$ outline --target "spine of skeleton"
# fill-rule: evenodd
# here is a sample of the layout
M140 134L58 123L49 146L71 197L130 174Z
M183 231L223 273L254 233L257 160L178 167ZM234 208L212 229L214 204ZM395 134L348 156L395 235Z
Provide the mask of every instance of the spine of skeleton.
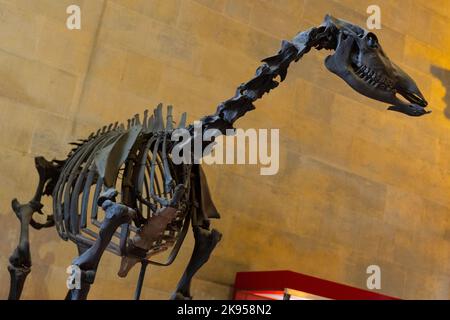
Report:
M305 53L309 52L311 48L315 48L319 50L323 48L329 49L330 39L333 33L328 25L323 25L316 28L312 28L306 31L300 33L291 41L282 40L281 48L277 54L262 60L263 64L257 68L255 76L247 82L240 85L237 89L235 95L231 98L219 104L215 113L204 117L200 120L202 124L203 131L210 129L214 129L219 130L222 134L226 134L226 129L234 129L233 125L236 120L243 116L249 111L255 109L253 102L261 98L264 94L277 87L286 77L288 68L291 62L297 62Z

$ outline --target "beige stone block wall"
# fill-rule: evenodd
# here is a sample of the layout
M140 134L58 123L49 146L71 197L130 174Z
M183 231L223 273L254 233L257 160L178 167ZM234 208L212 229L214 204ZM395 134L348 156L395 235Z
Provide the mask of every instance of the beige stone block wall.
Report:
M376 31L387 54L417 80L434 113L419 119L385 111L386 106L358 95L322 65L327 52L312 52L290 68L286 82L256 104L257 109L236 123L241 128L280 128L280 172L273 176L259 176L259 166L230 165L205 167L213 196L223 218L213 224L225 234L213 256L193 282L194 297L207 299L230 298L236 271L288 269L365 289L367 265L376 264L382 268L382 293L404 298L450 299L450 99L450 2L443 0L378 0L382 13L382 30ZM33 193L37 179L33 163L34 155L63 158L69 150L68 142L84 137L104 124L124 120L160 102L174 105L176 115L186 110L191 121L214 111L218 103L232 96L237 85L251 78L260 60L277 52L281 39L289 39L299 31L320 24L326 12L365 26L369 0L20 0L0 0L0 225L0 298L6 298L9 284L7 260L17 242L18 222L10 208L11 198L27 201ZM65 294L65 269L76 255L75 245L59 239L54 229L30 232L33 267L23 294L24 299L62 299ZM139 270L133 270L125 280L116 276L119 263L118 257L105 254L90 299L131 299ZM190 256L194 239L189 235L174 265L168 268L150 267L142 295L142 299L166 299L173 290ZM79 4L82 11L82 29L70 31L65 26L68 4Z

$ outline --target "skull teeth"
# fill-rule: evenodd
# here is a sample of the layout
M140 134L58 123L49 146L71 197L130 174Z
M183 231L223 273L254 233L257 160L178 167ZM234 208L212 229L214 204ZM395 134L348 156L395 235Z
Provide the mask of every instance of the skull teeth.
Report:
M368 67L364 65L362 65L362 66L356 69L355 72L359 77L370 85L374 86L381 89L394 92L393 85L393 81L384 77L382 77L376 72Z

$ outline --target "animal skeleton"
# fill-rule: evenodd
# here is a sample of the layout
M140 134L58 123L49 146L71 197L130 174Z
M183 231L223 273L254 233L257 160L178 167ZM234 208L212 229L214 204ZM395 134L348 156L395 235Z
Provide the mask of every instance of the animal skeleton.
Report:
M166 122L163 118L162 105L158 105L151 117L146 110L142 122L138 115L129 120L127 126L115 124L104 127L84 140L74 143L75 147L63 161L54 160L48 161L41 157L34 158L39 177L39 182L34 196L27 204L20 204L15 198L12 202L12 208L19 219L21 227L19 244L10 258L9 270L11 277L9 299L19 299L27 276L31 269L28 229L29 224L36 229L47 228L55 225L61 238L75 242L80 255L71 263L81 269L81 288L69 290L66 299L85 299L94 280L102 254L106 250L122 257L119 276L124 277L136 263L142 263L141 271L135 297L139 298L147 264L170 265L176 257L190 224L193 228L195 243L192 256L172 298L177 299L190 299L190 285L192 277L207 260L222 236L216 229L210 230L210 219L220 217L211 199L205 177L200 166L196 164L173 164L170 152L176 143L169 138L174 130L171 105L167 109ZM389 59L383 51L374 34L352 24L327 15L322 25L300 33L291 41L283 41L280 51L274 56L264 59L254 78L238 87L234 97L220 104L215 113L201 119L203 130L218 129L223 135L227 129L232 129L236 120L255 108L252 103L276 87L285 79L290 63L298 60L313 48L336 51L325 59L326 68L341 78L362 95L393 105L388 109L414 116L426 114L427 102L412 79ZM48 215L46 224L34 220L33 213L42 213L41 196L51 196L53 200L53 215ZM170 248L170 253L166 262L162 263L151 259L155 255ZM187 128L194 135L193 126L186 126L186 114L183 114L177 128ZM402 95L408 102L398 99L397 94ZM99 205L105 212L104 216L98 209Z

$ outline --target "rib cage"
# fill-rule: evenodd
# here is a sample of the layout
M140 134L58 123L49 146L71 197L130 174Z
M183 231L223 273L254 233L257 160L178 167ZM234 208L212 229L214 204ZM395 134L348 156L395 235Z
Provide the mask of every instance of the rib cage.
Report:
M120 202L136 210L137 216L132 223L122 225L114 235L106 250L121 256L131 255L126 248L136 233L158 209L167 206L172 197L175 186L182 183L187 191L179 206L177 216L167 225L166 229L147 252L146 258L173 247L168 259L165 263L148 260L152 263L166 266L174 260L186 233L190 218L191 196L190 187L191 165L174 165L169 155L174 143L170 140L173 130L172 107L168 105L166 121L163 120L161 103L154 111L150 118L145 110L142 124L138 115L128 121L127 127L116 124L105 127L80 143L75 143L76 147L69 153L53 192L53 208L56 227L61 238L72 241L78 244L90 247L98 237L98 231L103 219L103 212L98 210L97 200L105 187L113 187L119 192ZM137 133L136 137L125 150L121 150L124 155L124 159L113 172L113 185L108 186L107 179L111 180L110 176L99 169L99 159L105 151L108 158L117 143L133 131ZM186 114L181 117L178 128L185 128Z

